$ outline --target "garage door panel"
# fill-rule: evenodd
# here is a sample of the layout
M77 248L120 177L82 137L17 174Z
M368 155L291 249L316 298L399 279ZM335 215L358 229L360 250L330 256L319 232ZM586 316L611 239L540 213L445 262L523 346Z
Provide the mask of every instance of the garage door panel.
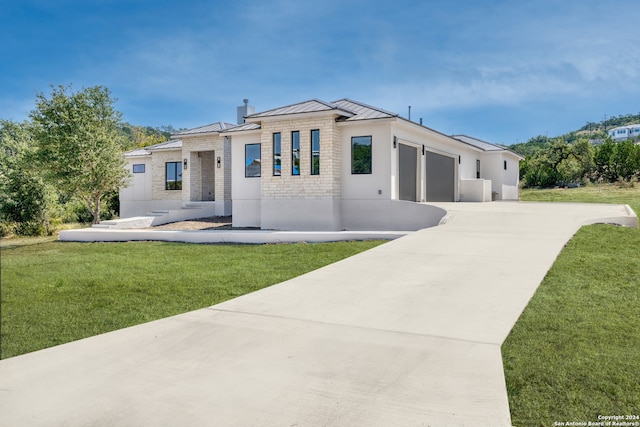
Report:
M426 163L426 197L427 201L440 201L442 202L455 201L455 163L454 158L430 152L425 153Z

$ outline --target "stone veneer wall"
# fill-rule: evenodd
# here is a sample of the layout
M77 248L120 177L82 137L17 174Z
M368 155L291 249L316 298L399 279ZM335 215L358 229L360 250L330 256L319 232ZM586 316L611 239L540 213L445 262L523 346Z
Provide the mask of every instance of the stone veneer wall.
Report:
M181 151L177 150L168 150L166 151L155 151L152 155L152 200L181 200L183 191L177 190L165 190L166 169L165 164L167 162L182 162L182 158ZM184 188L184 170L183 173L183 190Z
M334 116L327 116L262 122L261 145L262 168L261 187L261 197L274 199L283 198L341 198L341 169L340 129L336 126ZM320 129L320 175L311 175L311 130ZM291 174L292 163L291 152L291 131L300 131L300 175L295 176ZM273 135L276 131L281 133L282 172L280 176L273 176Z

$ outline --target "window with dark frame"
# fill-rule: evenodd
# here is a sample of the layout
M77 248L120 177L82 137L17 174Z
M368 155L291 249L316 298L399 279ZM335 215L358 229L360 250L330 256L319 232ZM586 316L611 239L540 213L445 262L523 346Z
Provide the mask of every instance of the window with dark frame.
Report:
M292 165L292 172L291 170L292 175L300 175L300 131L291 131L291 139L292 149L291 153Z
M165 190L182 190L182 162L166 162L165 165L166 174L165 181Z
M132 171L134 173L145 173L145 164L133 164Z
M372 136L357 136L351 138L351 174L372 174Z
M320 130L316 129L317 130L311 130L311 175L320 175Z
M257 143L258 144L245 144L245 177L261 177L261 144Z
M272 137L273 141L273 176L281 176L281 133L277 132L279 133L274 133Z

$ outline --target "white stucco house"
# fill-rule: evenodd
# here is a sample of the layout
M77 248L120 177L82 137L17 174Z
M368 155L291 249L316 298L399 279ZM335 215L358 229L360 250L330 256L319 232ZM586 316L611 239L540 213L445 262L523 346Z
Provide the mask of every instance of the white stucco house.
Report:
M622 126L610 129L608 132L609 136L616 142L626 140L633 137L640 137L640 124L632 124L630 125Z
M315 99L256 113L246 102L238 110L238 124L219 122L177 133L171 141L126 153L126 158L133 174L131 185L120 192L121 218L188 208L202 208L214 215L233 215L233 226L288 230L410 230L437 225L444 211L428 202L489 202L493 200L517 200L520 156L503 147L463 135L448 136L385 110L347 99L330 102Z

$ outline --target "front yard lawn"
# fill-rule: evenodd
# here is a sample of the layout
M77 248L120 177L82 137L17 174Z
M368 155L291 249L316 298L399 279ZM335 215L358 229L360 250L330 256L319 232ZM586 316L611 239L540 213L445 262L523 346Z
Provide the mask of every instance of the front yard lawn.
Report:
M602 203L627 204L636 212L636 214L640 213L640 184L633 187L624 187L609 184L593 185L577 188L530 189L520 189L520 199L524 201L559 202Z
M247 245L201 245L157 242L91 243L48 242L29 245L3 246L1 256L1 357L6 358L106 332L209 306L300 275L379 245L383 241L362 241L309 244Z
M581 423L598 422L598 415L640 415L640 230L609 225L593 225L582 228L567 245L550 270L502 347L504 367L513 426L519 427L563 425L568 422ZM609 188L610 192L598 187L588 187L581 189L528 190L522 193L523 200L627 203L636 211L640 208L640 188Z

